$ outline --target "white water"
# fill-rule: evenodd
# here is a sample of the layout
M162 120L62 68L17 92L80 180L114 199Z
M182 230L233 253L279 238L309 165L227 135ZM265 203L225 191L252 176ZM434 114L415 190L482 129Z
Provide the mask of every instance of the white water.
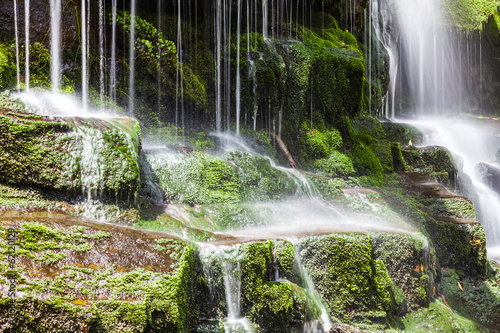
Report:
M51 18L51 80L52 90L57 93L60 89L60 67L61 63L60 58L60 52L61 54L60 45L61 37L60 33L61 15L61 0L50 0Z
M112 28L111 51L111 58L110 81L110 89L109 87L110 98L113 103L116 103L116 18L117 4L117 0L112 0Z
M472 181L473 188L476 195L470 197L475 200L477 218L484 227L486 235L488 248L496 247L500 246L500 196L483 182L479 173L477 172L476 167L479 163L490 163L495 161L495 155L497 150L500 146L500 138L481 122L476 122L472 119L466 119L458 117L454 118L423 118L413 121L405 120L404 122L412 125L422 130L425 136L423 145L438 145L447 147L452 152L460 167L460 160L463 164L463 171Z
M30 56L30 51L29 47L30 41L30 0L25 0L25 88L26 92L30 92L30 62L29 64Z
M105 86L104 81L104 37L105 39L104 32L104 23L105 25L104 18L104 0L99 0L99 71L100 75L99 79L100 85L99 83L100 91L100 105L102 106L104 103Z
M324 333L330 331L332 324L326 308L323 303L321 297L315 289L314 284L310 275L307 270L302 263L300 256L300 248L294 245L295 249L295 261L299 269L299 273L303 279L306 285L304 286L307 291L312 298L315 304L321 311L320 318ZM303 331L309 333L315 333L314 327L311 327L309 323L306 323L304 326Z
M135 73L135 33L136 25L135 18L136 4L136 0L131 0L131 7L130 20L131 18L130 27L129 55L129 99L128 112L130 116L134 114L135 87L134 83Z
M81 26L82 44L81 43L82 52L82 102L84 113L88 112L87 111L88 103L87 99L88 99L88 49L87 44L88 46L87 38L88 40L87 27L87 19L86 0L82 0L81 5Z
M19 54L19 38L18 33L19 35L18 28L18 19L17 4L17 0L14 0L14 11L15 31L15 39L16 59L17 83L16 88L18 90L18 94L20 91L20 75Z
M463 95L471 79L471 54L479 53L479 59L482 60L482 50L472 50L468 37L466 41L466 61L462 62L462 43L453 39L449 31L442 26L443 13L439 3L434 0L420 0L411 2L388 0L380 0L379 12L381 17L394 30L394 26L391 20L395 20L400 30L399 43L401 45L399 57L401 75L408 81L408 92L413 102L413 116L417 116L417 120L403 120L425 131L425 145L438 145L446 147L453 152L457 165L463 164L463 173L471 179L472 189L467 189L476 206L477 219L484 225L488 249L500 246L500 196L484 184L476 169L478 163L490 163L495 160L495 154L500 145L497 134L483 122L462 116L457 113L463 110L471 112L470 99ZM386 36L388 29L376 23L378 15L375 14L374 27L378 35ZM394 31L389 38L381 38L387 48L392 50L396 37ZM394 97L394 90L396 81L392 81L390 94ZM386 114L394 118L394 111ZM391 73L394 64L391 60ZM483 88L481 83L479 89Z

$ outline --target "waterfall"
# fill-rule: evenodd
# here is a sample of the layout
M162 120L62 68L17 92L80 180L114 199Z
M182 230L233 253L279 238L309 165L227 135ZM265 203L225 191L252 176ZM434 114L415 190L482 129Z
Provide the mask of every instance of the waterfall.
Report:
M88 49L87 47L88 43L87 40L88 36L87 31L87 19L86 0L82 0L81 5L81 24L82 46L81 44L82 52L82 98L83 112L85 113L87 112L88 84L88 77L87 73L88 73L87 67L88 63L88 57L87 53Z
M133 116L134 113L135 86L134 84L135 68L135 32L136 24L135 20L136 0L131 0L131 12L130 17L131 21L130 23L129 60L129 98L128 113Z
M320 318L322 326L324 332L329 332L332 326L332 323L329 316L327 311L321 299L321 297L316 290L313 282L311 277L304 266L299 255L301 249L296 245L294 245L295 253L295 260L296 266L299 270L299 273L305 284L305 288L308 292L316 306L321 310ZM303 332L312 333L318 331L312 329L310 323L305 323L304 325Z
M60 91L60 41L61 37L60 35L61 13L61 0L50 0L51 18L51 80L52 90L56 92Z
M117 4L117 0L112 0L112 29L111 52L111 58L110 81L110 89L109 87L110 98L113 103L116 103L116 18Z
M236 89L236 134L239 135L240 133L240 108L241 96L240 98L241 90L240 63L240 59L241 25L240 21L241 19L241 1L243 0L238 0L237 9L237 66Z
M224 329L226 333L239 332L253 332L253 327L249 320L242 316L241 311L241 258L240 244L233 246L223 246L219 247L213 246L201 249L200 257L202 258L204 275L210 290L211 299L217 299L215 287L217 286L217 274L221 273L224 286L225 301L227 313L227 317L223 319ZM221 272L217 272L216 267L220 266Z
M216 80L215 84L216 94L216 106L215 104L216 112L216 131L219 132L221 131L221 69L221 49L222 27L222 0L217 0L216 13L215 18L216 30L215 28L216 34Z
M14 0L14 11L15 31L15 35L16 61L17 81L16 89L18 90L18 94L20 91L20 80L19 51L19 44L18 29L18 25L17 4L17 0Z
M390 61L391 72L399 67L400 78L407 84L408 93L413 103L409 108L417 120L401 120L422 130L425 135L424 145L438 145L446 147L452 152L459 168L463 170L462 178L471 180L465 184L465 194L471 197L475 205L478 220L484 227L489 250L496 248L493 252L499 252L500 246L500 195L491 189L479 170L481 166L496 168L495 155L500 142L491 130L482 122L461 116L458 112L463 111L471 112L473 106L481 107L481 98L465 96L463 92L481 89L482 83L474 87L472 70L477 60L482 61L481 36L477 42L467 37L462 44L459 33L452 34L449 28L443 28L443 15L439 4L433 0L421 0L414 2L393 2L394 0L374 1L373 6L379 5L378 11L383 21L379 24L377 10L372 15L373 27L378 37L390 52L397 52L399 47L398 62ZM391 73L390 98L393 109L396 81ZM394 118L394 110L389 114ZM482 79L481 69L478 76Z
M185 139L184 124L184 93L183 89L184 87L183 78L182 49L182 28L181 5L181 0L178 0L177 5L177 51L176 86L176 118L175 116L176 138L178 135L177 131L178 129L179 105L180 103L181 122L182 130L181 132L183 144Z
M29 47L30 41L30 0L25 0L25 88L26 92L30 92L30 67L29 63L30 57L30 51Z
M99 0L99 65L100 81L99 79L100 85L100 106L102 107L104 103L104 93L105 95L104 86L105 88L104 81L104 5L103 0Z

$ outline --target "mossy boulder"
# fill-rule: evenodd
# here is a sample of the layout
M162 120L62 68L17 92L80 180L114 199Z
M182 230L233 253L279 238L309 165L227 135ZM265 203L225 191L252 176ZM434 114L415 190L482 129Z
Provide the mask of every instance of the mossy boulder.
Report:
M396 312L400 315L404 315L409 311L418 309L427 306L436 294L436 285L440 275L440 269L434 249L430 248L428 242L423 236L415 235L401 235L380 233L373 236L373 249L374 257L383 261L385 265L393 283L392 287L397 307Z
M331 317L336 318L343 322L355 322L359 324L378 325L384 326L389 315L395 306L395 301L391 281L384 263L372 257L372 239L371 235L353 234L335 234L326 236L313 236L300 241L299 245L301 258L304 265L309 272L316 288L330 312Z
M127 118L117 118L110 120L87 118L56 118L11 111L3 109L0 113L0 181L15 186L28 186L61 191L68 196L74 196L83 193L90 193L92 197L131 200L138 191L140 182L139 175L138 154L141 148L141 133L137 121Z
M4 263L9 251L6 244L8 227L16 230L16 264L13 270L5 264L0 266L2 283L6 283L8 277L16 279L17 303L4 294L0 302L1 313L6 313L11 306L15 306L17 320L9 324L9 316L1 316L0 324L4 332L31 332L43 330L62 332L80 332L95 331L118 332L168 331L189 332L196 314L192 311L193 259L194 248L189 244L175 239L164 238L159 234L117 226L98 224L59 213L55 214L44 212L25 215L21 212L3 212L0 228L0 240L3 249L0 254Z
M443 269L442 288L442 293L450 307L464 316L470 318L483 325L492 332L500 330L500 286L498 282L500 275L500 271L496 263L488 262L488 274L486 279L475 279L459 274L456 270L447 268Z

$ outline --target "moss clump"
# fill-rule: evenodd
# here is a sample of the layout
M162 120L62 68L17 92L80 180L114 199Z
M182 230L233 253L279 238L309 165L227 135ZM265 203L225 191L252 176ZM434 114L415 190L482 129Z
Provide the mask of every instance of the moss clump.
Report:
M166 200L173 202L177 202L193 204L198 203L204 204L213 203L232 203L241 201L240 186L237 170L234 166L218 158L200 153L196 152L191 154L176 155L172 154L152 154L147 156L147 159L156 173L160 185L164 191Z
M15 85L16 76L16 72L15 61L12 56L11 52L9 50L11 46L8 44L0 44L0 89L5 89L11 87Z
M397 302L396 313L401 316L412 310L416 310L422 307L428 306L429 302L435 295L435 282L439 277L439 269L437 260L434 249L429 249L424 238L416 236L404 236L382 233L374 235L373 242L373 251L374 257L384 262L389 275L394 283L391 287L395 296L400 295L401 297Z
M75 196L85 190L103 198L132 198L138 190L139 180L138 152L140 148L140 131L136 121L125 119L113 121L91 119L67 121L58 121L20 112L10 112L8 116L1 111L0 120L0 162L0 180L10 185L23 186L23 185L63 191L67 196Z
M279 274L279 277L284 278L290 280L292 279L295 257L295 250L292 243L285 241L277 241L274 243L273 256L274 256Z
M297 185L292 175L272 166L270 159L244 152L232 151L224 155L224 159L236 165L239 181L241 185L241 196L242 200L248 201L263 200L261 201L282 199L294 195L298 190Z
M489 262L487 279L472 279L457 273L457 271L452 269L443 269L442 292L450 307L457 311L461 314L483 325L491 331L498 331L500 328L500 286L498 282L500 276L498 267L493 263Z
M457 313L452 309L445 305L442 299L438 298L431 303L428 307L412 312L403 318L398 330L389 330L386 332L397 332L401 331L420 332L427 332L431 331L444 332L457 332L461 333L476 332L489 332L486 328L469 319L468 319Z
M328 307L332 316L344 322L353 322L384 325L388 315L394 307L394 299L391 287L392 283L382 262L372 259L372 240L370 236L352 234L344 235L339 234L319 237L310 237L300 242L300 254L305 267L309 270L312 279L319 293Z
M317 160L314 163L315 168L320 172L325 175L331 177L348 177L354 175L355 172L353 164L351 160L348 156L337 151L333 151L328 158Z
M479 0L475 1L467 0L461 0L455 1L447 0L444 4L446 9L445 13L447 13L448 24L467 31L482 30L483 24L497 9L500 4L497 0Z
M380 185L383 181L383 174L384 170L379 160L375 154L365 145L363 143L359 143L352 151L352 161L355 168L359 175L371 177L373 179L374 183Z

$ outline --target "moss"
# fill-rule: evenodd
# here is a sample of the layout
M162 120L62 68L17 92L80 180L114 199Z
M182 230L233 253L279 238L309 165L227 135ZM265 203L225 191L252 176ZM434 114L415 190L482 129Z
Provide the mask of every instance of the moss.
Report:
M159 180L159 184L165 192L165 196L168 201L194 204L195 203L226 203L239 202L241 199L240 190L240 186L236 167L235 167L219 158L196 152L192 154L178 155L163 155L159 154L147 156L147 160L152 166Z
M319 293L328 307L332 316L344 322L358 321L368 323L384 324L388 314L394 308L394 299L391 288L392 283L382 263L372 259L372 253L371 236L351 234L344 235L338 234L320 237L310 237L300 242L300 255L305 266L309 271L313 281Z
M424 171L426 167L426 165L423 159L419 149L409 147L411 148L401 150L402 155L408 170L411 171Z
M482 30L483 24L491 14L492 15L500 4L497 0L482 0L474 1L466 0L452 1L448 0L445 3L447 9L445 13L447 13L448 24L468 31L477 30Z
M294 178L292 175L272 166L268 158L263 157L244 152L232 151L224 155L224 159L236 165L239 179L241 195L242 200L248 201L263 200L261 201L282 199L294 195L298 189Z
M384 170L379 160L373 152L367 147L362 143L357 144L352 151L352 161L355 168L359 175L373 177L374 181L380 184L383 182L383 174Z
M348 156L337 151L333 151L328 158L316 160L314 163L316 169L323 174L330 177L346 177L354 175L355 171L351 160Z
M93 119L66 121L56 121L46 118L32 117L28 114L20 112L10 112L10 116L0 115L0 141L2 145L0 152L1 167L0 168L0 180L8 184L20 186L24 185L59 190L70 196L77 195L84 190L91 191L105 198L130 198L138 191L139 181L139 170L137 158L140 147L140 130L135 129L127 132L111 122ZM131 120L116 120L115 124L138 123Z
M445 175L439 179L446 185L454 187L458 171L456 167L450 152L446 148L440 147L428 147L421 150L422 158L426 164L426 165L430 166L432 172L437 174L442 173Z
M11 46L7 44L0 44L0 89L6 89L15 85L16 77L16 71L15 62L10 51L9 50Z
M105 232L81 226L75 226L68 229L60 225L61 230L39 223L26 223L19 229L18 254L34 260L28 253L64 253L69 255L66 261L75 265L58 266L57 263L45 262L54 267L46 271L43 265L35 269L21 269L17 287L18 292L17 307L18 321L12 326L7 326L10 332L40 332L48 330L56 332L82 332L86 331L127 332L141 332L145 330L185 332L190 331L196 313L193 309L192 299L193 267L194 248L185 242L161 239L155 239L170 256L170 262L160 262L160 266L171 265L167 270L160 272L137 267L121 267L111 264L106 267L100 267L94 264L84 265L78 258L85 258L84 254L74 255L68 250L79 251L86 245L85 251L91 251L93 246L99 247L102 242L108 246L101 249L107 263L113 256L109 253L115 251L113 238L118 237L118 242L129 241L126 235L114 232L112 236ZM3 299L0 306L4 311L9 303L8 299ZM154 250L141 249L150 255L154 256ZM21 267L26 268L26 261L20 261ZM51 315L55 312L59 313L57 320ZM4 325L7 318L1 318L0 323ZM167 253L162 258L169 258Z
M402 154L401 147L399 142L391 142L390 144L392 159L392 163L394 171L404 171L408 168L407 167L406 163Z
M489 332L486 328L462 316L446 306L442 299L439 298L430 303L429 307L420 309L409 314L403 318L398 330L386 330L390 332L408 331L415 332L458 332L462 333L471 332Z
M279 275L279 277L284 278L291 280L293 272L295 257L295 250L292 243L285 241L277 241L273 244L275 245L273 252L277 267Z
M374 257L384 262L387 271L394 284L391 287L395 295L399 295L400 299L397 303L396 313L401 316L412 310L416 310L422 307L428 306L429 302L435 295L435 282L439 277L439 268L437 259L434 250L428 248L425 238L418 236L405 236L392 234L380 233L373 236L373 249Z

